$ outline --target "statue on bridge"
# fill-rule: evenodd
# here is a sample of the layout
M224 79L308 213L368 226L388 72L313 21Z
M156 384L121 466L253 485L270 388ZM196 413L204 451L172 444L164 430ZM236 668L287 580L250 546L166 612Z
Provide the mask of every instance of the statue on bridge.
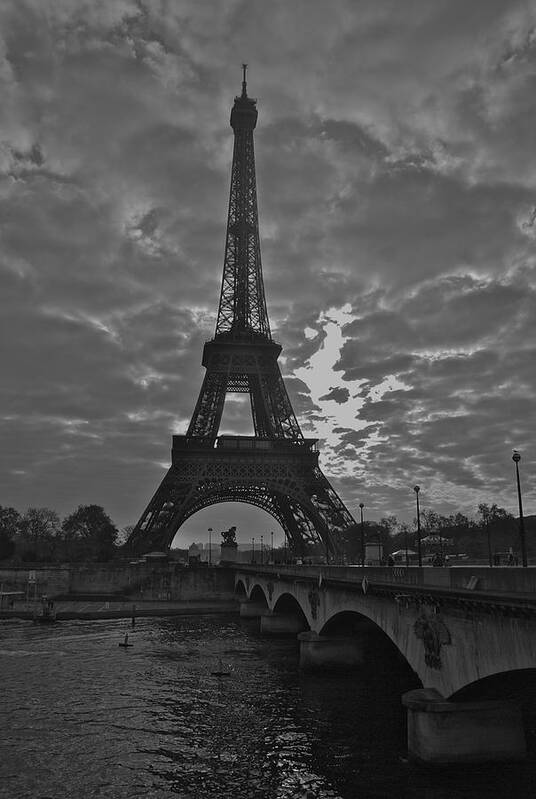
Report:
M450 633L439 614L433 616L422 612L413 625L416 636L422 640L425 648L425 662L430 668L437 669L442 669L441 652L442 645L447 645L451 644L451 637Z
M236 526L231 526L229 529L221 532L222 540L222 546L237 548L236 535Z

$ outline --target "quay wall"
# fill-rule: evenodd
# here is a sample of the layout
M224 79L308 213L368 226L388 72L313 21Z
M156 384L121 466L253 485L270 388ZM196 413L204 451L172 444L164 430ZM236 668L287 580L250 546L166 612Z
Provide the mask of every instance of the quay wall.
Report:
M111 564L65 564L58 566L30 565L11 567L0 567L0 591L21 591L31 598L46 595L50 597L70 595L75 600L77 595L87 597L105 595L123 596L142 601L234 600L234 571L226 568L192 568L173 563L153 564L149 563L129 564Z
M49 566L26 564L24 566L0 567L0 590L4 592L13 591L19 591L32 598L46 594L51 596L68 593L70 584L70 568L64 565L60 566Z

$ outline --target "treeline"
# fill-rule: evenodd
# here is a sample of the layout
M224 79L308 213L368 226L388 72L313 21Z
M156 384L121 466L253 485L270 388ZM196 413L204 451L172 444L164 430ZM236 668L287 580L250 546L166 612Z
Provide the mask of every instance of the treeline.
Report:
M84 561L103 562L111 560L118 550L120 533L102 507L95 505L80 505L75 511L61 520L55 511L45 507L37 508L30 507L23 515L14 508L0 506L0 561L16 563L37 562L75 562Z
M423 541L423 552L434 553L440 548L444 554L466 554L473 559L486 559L498 552L507 552L511 547L516 554L520 553L519 531L519 521L505 509L495 504L491 505L480 503L475 519L460 513L444 516L430 509L423 509L420 514L421 539L432 538L429 542ZM387 516L376 522L372 521L364 522L365 540L374 542L378 540L383 546L385 555L407 547L417 550L417 521L408 524L399 522L396 516ZM356 562L360 559L361 547L360 524L345 536L345 547L349 562ZM534 543L536 528L536 517L530 516L525 519L527 547L529 555L536 555L536 547Z
M78 562L82 561L105 562L114 559L132 528L125 528L121 533L101 506L95 505L82 505L62 520L55 511L45 507L37 508L30 507L23 515L11 507L0 506L0 561L13 563L40 562ZM423 541L423 553L431 554L441 549L442 554L467 554L470 558L486 560L498 552L508 552L511 547L516 554L520 553L518 520L503 508L496 505L479 504L476 519L460 513L445 517L429 509L423 509L420 514L421 539L432 539ZM416 520L411 523L399 522L396 516L388 516L376 521L364 521L364 537L367 542L382 543L385 557L396 550L417 549ZM347 562L359 562L361 555L361 528L359 524L345 532L344 548ZM530 516L525 519L527 549L529 556L536 556L536 516Z

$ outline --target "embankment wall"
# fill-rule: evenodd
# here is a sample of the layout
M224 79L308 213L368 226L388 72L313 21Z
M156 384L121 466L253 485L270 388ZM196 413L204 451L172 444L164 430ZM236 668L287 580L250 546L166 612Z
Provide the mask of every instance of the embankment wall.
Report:
M0 585L2 591L22 591L30 597L69 595L97 596L104 594L123 596L139 600L175 601L180 600L225 600L234 598L234 571L224 568L191 568L172 563L155 564L142 563L138 564L66 564L59 566L26 565L22 567L0 567Z

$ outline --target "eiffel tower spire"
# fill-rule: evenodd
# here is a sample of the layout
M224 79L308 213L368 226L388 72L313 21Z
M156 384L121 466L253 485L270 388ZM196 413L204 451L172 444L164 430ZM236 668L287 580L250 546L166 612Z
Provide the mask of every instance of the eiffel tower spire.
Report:
M257 334L271 338L264 291L260 251L253 132L257 121L256 100L247 97L246 67L244 63L243 70L242 95L236 98L231 113L230 124L234 131L234 145L223 276L216 330L216 335L226 333L238 337Z
M328 559L337 557L341 550L341 533L355 526L354 520L318 466L317 440L304 438L288 396L278 364L281 346L272 340L265 300L260 252L253 133L257 122L256 101L247 95L246 68L243 64L242 94L235 98L230 120L234 133L234 145L222 285L215 334L204 346L202 363L207 370L186 435L173 435L172 464L128 540L127 546L133 553L169 547L176 532L185 520L204 507L224 501L244 502L264 509L280 523L293 551L303 553L309 544L323 544ZM231 392L249 394L255 436L218 436L226 395Z

